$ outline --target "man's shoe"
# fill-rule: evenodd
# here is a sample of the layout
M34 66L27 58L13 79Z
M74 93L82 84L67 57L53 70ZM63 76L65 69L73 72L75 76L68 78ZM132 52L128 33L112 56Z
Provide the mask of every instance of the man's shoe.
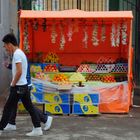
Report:
M25 135L27 136L39 136L43 135L43 132L41 127L36 127L38 128L32 128L34 129L30 132Z
M8 123L6 127L3 129L7 131L12 131L16 130L16 125L11 125L13 124Z
M46 130L46 131L50 129L51 125L52 125L53 117L49 116L48 117L47 122L45 124L44 130Z

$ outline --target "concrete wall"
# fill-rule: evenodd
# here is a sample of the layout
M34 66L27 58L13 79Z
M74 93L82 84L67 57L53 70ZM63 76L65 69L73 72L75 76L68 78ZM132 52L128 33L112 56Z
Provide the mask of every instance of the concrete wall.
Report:
M3 42L1 41L3 36L8 33L12 30L13 30L13 31L17 36L17 4L16 0L0 0L1 4L0 5L1 6L0 9L1 18L0 22L1 20L0 27L0 95L7 91L8 88L10 83L11 75L10 71L5 68L3 64L3 60L4 60L3 58L4 50L2 46L3 46Z

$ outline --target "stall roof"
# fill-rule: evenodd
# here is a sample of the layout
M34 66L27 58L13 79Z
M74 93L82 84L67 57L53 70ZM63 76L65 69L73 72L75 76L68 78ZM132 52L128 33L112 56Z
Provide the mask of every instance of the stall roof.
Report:
M25 10L21 10L20 18L124 18L131 19L133 18L132 11L100 11L96 12L90 11L84 11L76 9L74 9L72 10L56 11L41 11Z

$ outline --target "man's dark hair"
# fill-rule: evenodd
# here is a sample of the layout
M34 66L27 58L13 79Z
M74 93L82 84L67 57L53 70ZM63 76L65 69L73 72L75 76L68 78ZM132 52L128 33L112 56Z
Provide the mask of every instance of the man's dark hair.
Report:
M14 34L12 33L8 33L10 34L5 35L2 40L3 42L7 44L10 43L14 45L14 46L18 46L17 40Z

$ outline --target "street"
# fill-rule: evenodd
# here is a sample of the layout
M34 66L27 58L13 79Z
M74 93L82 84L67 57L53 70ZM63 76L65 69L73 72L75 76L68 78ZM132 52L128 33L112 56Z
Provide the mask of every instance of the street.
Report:
M44 135L43 136L35 137L28 137L24 135L28 132L31 131L32 127L31 119L30 119L29 115L21 114L17 116L17 130L12 132L3 132L0 138L0 139L5 140L30 140L28 139L35 140L65 140L140 140L140 107L131 109L130 113L128 114L101 114L97 116L79 116L75 115L65 116L58 115L60 116L54 116L54 120L52 126L52 128L48 131L44 131ZM42 123L42 127L43 129L43 125Z

